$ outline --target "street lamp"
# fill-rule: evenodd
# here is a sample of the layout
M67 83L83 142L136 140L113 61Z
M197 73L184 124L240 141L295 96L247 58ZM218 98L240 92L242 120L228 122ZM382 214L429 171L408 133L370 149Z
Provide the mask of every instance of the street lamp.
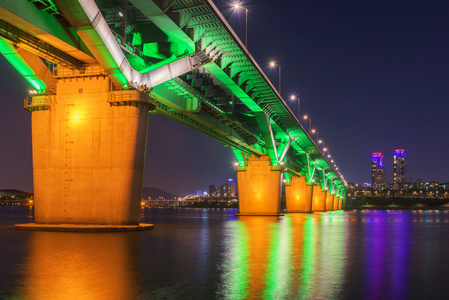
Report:
M308 119L309 121L309 134L311 131L311 118L310 118L306 115L304 115L303 119L306 120Z
M297 117L299 122L300 114L300 98L295 95L291 95L290 98L293 101L297 100L298 106L298 112Z
M273 61L271 61L269 65L271 66L269 67L275 68L273 67L278 67L279 71L279 94L281 94L281 67Z
M320 144L323 144L322 148L324 153L325 152L327 151L327 148L325 148L325 145L323 140L318 140L319 145Z
M318 141L318 136L319 138L318 131L314 129L313 128L311 132L313 133L311 134L316 133L316 141Z
M249 9L245 8L238 3L235 3L234 5L234 9L237 10L245 10L245 16L246 21L245 30L245 46L247 49L247 45L248 27L248 10Z

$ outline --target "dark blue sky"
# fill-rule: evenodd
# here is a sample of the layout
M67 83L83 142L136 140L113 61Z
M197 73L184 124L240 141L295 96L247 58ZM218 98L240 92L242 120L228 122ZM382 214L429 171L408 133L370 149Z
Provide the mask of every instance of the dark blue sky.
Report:
M312 127L319 131L319 135L331 152L347 181L360 183L370 181L370 156L372 152L384 152L387 180L392 181L392 153L395 148L403 148L407 151L408 178L426 180L449 181L448 135L449 121L449 86L447 82L449 77L449 3L444 1L280 1L259 0L248 2L249 18L248 49L265 70L274 85L278 87L278 74L266 67L269 60L275 57L282 68L282 94L294 112L297 113L297 104L288 100L290 94L295 93L301 97L301 114L308 113L312 118ZM144 186L150 186L184 195L197 189L207 189L209 184L222 184L229 178L235 178L232 151L206 136L162 116L150 115L147 156ZM31 131L31 115L23 109L23 99L29 89L26 83L4 58L0 57L0 86L1 90L0 129L0 188L12 187L32 191ZM226 1L215 1L244 41L244 15L236 16L225 10Z

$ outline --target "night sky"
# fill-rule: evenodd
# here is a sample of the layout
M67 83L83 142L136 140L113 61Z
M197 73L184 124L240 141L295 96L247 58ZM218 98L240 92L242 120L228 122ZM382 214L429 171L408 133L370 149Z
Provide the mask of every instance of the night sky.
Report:
M289 100L290 94L295 93L301 98L301 113L312 117L312 128L316 128L348 182L370 182L371 152L383 152L387 181L392 182L392 152L399 147L407 151L408 179L430 181L449 181L449 141L447 131L449 127L449 83L449 1L337 1L333 0L283 1L259 0L245 2L249 9L248 47L253 56L268 75L274 85L278 87L278 72L268 68L268 62L274 58L282 68L282 95L293 111L297 113L297 104ZM237 178L233 168L234 158L231 149L224 147L218 142L170 119L159 115L150 115L144 185L183 195L208 188L209 184L222 184L230 178ZM23 109L23 99L30 87L4 58L0 57L0 87L1 91L0 128L0 188L14 188L32 191L31 127L31 114ZM230 2L216 0L217 5L239 35L244 40L244 14L234 15L226 6Z

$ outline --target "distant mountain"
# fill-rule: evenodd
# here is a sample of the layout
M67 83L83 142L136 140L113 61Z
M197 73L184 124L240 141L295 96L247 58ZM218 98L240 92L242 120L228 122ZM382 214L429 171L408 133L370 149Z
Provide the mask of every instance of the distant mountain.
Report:
M158 197L163 197L163 199L167 200L171 200L176 199L181 196L166 192L162 191L156 188L147 187L143 187L142 195L142 199L143 199L147 200L150 196L152 200L156 200L160 198Z

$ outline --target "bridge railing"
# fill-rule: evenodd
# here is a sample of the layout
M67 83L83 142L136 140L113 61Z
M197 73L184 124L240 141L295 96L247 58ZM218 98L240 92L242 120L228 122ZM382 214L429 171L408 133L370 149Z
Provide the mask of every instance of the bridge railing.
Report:
M143 91L135 90L117 90L109 92L108 98L108 102L113 105L125 104L133 102L142 103L151 106L156 106L156 100L154 96L147 93Z
M40 95L36 96L30 96L25 98L24 101L24 108L30 112L38 110L46 110L50 109L51 105L51 96L47 95Z

